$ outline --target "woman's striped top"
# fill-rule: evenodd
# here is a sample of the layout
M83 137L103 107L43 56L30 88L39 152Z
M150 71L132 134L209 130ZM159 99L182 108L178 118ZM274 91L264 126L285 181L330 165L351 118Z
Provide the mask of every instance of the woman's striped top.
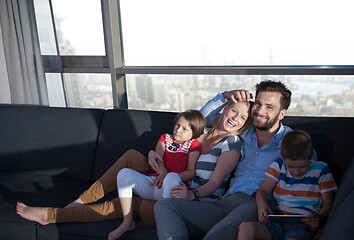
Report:
M199 158L196 167L196 174L192 181L190 188L195 189L207 183L217 163L219 157L222 153L227 151L234 150L241 151L241 139L237 136L228 136L220 141L219 143L206 153L202 154ZM225 193L225 188L227 184L228 176L227 176L216 191L212 194L208 196L204 197L199 200L203 201L212 201L218 198Z

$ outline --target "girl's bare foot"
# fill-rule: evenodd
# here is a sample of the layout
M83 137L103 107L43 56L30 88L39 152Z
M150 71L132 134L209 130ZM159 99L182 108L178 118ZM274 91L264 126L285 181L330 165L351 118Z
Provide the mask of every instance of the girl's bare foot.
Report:
M30 207L24 204L25 203L18 202L16 207L17 213L18 214L22 217L28 220L35 221L41 224L42 225L47 225L48 223L47 216L48 212L48 208L46 207Z
M79 198L77 199L66 206L65 208L77 207L83 205L84 204L82 200Z
M135 226L135 221L129 222L131 221L123 221L123 222L118 228L111 232L108 236L108 240L114 240L120 238L125 232L129 231L134 230L136 225Z

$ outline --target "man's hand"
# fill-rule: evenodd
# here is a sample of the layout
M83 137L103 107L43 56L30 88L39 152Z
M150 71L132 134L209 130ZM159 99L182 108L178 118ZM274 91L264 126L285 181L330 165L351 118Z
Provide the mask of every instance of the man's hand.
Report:
M252 94L248 91L244 90L233 90L223 93L223 97L228 100L231 100L236 103L239 101L249 101L253 98Z
M156 152L152 150L150 150L148 156L148 162L152 169L156 171L156 172L160 174L160 171L159 166L157 162L158 160L163 162L163 160L161 156Z

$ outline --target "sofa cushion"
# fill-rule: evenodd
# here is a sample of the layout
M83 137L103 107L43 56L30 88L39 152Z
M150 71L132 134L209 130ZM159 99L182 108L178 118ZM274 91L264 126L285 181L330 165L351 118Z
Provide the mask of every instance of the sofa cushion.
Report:
M16 210L16 199L19 199L13 194L21 192L26 190L21 186L17 189L13 188L18 185L10 183L17 178L13 175L5 174L0 173L0 233L1 239L36 239L36 223L28 221L24 219L17 215ZM16 195L20 197L20 194Z
M73 179L54 176L48 176L28 174L8 173L0 173L0 226L1 238L8 239L64 239L68 240L85 239L107 239L108 234L116 228L122 221L121 219L100 222L88 223L67 223L51 224L44 226L20 217L16 212L16 204L18 200L30 206L64 207L73 200L88 187L89 183ZM136 231L129 232L124 235L122 239L157 239L155 224L147 223L138 221ZM117 197L117 193L113 192L100 201L100 202Z
M96 160L94 164L93 180L97 180L111 165L129 149L134 149L147 156L148 151L155 148L157 142L160 136L165 133L172 133L176 113L166 113L150 111L130 110L117 109L105 111L103 118L96 155Z
M343 205L346 200L351 193L354 192L354 157L344 176L342 180L335 198L335 201L333 205L331 214L333 214L336 210L336 209L340 207L340 205ZM330 216L329 218L331 218L331 215Z
M352 220L354 211L354 188L348 194L345 199L342 200L331 212L320 240L345 239L343 238L350 239L354 234L354 221Z
M18 200L28 205L35 206L60 207L66 206L69 203L75 199L77 199L80 194L90 186L89 182L64 177L40 175L20 173L0 173L0 199L8 203L13 206L15 206ZM4 217L4 215L0 213L0 219Z
M351 221L354 210L354 160L351 164L346 172L343 178L340 186L334 203L330 214L324 231L322 235L321 239L334 239L337 237L339 232L343 236L354 236L354 221Z
M1 238L6 239L36 239L36 231L37 223L24 219L16 213L16 204L18 200L30 206L64 207L73 200L88 187L89 183L73 179L61 177L40 175L12 173L0 173L0 226Z
M103 110L91 109L81 109L59 108L31 106L16 106L10 105L0 107L0 132L1 136L0 141L0 172L30 172L45 175L55 175L75 178L81 180L90 180L92 169L99 132Z
M54 240L58 239L73 240L86 240L107 239L109 233L114 230L123 222L120 218L116 220L104 221L100 222L88 223L69 223L51 224L44 226L39 225L37 228L37 240L45 240L49 239ZM124 234L120 239L123 240L127 239L146 240L157 240L158 238L155 224L138 221L136 223L136 228L134 231L130 231Z
M0 220L0 227L1 239L12 239L31 240L36 239L36 224L33 222L24 223L7 221Z

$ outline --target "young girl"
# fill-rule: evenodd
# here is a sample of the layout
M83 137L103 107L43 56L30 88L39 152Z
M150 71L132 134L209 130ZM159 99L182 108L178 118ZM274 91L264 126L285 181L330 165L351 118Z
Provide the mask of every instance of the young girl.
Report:
M168 196L169 189L165 187L171 185L169 178L173 180L173 174L166 174L169 172L178 172L180 178L187 181L193 177L195 172L195 165L200 153L200 149L199 142L191 139L197 138L203 133L205 126L205 120L203 115L199 111L193 110L188 111L178 114L175 119L175 124L173 135L166 134L162 135L157 144L155 151L150 151L148 159L160 159L164 161L160 166L157 174L151 171L146 157L135 150L129 150L124 154L88 189L77 199L64 208L42 207L30 207L19 201L16 208L19 215L26 219L38 222L43 225L51 223L72 222L94 222L121 218L126 215L122 208L124 203L120 204L120 199L116 198L102 203L95 203L100 199L117 188L117 174L124 169L120 175L124 175L130 171L124 168L129 167L136 170L141 173L147 173L154 176L144 177L149 179L149 184L145 185L149 189L141 192L142 183L137 185L124 193L133 191L138 194L143 198L154 199L160 199L164 196ZM138 198L133 198L133 204L134 212L142 211L136 217L148 222L154 222L152 206L155 202ZM110 234L111 239L117 238L127 230L120 232L118 229ZM133 180L133 177L122 177L118 181L118 185L127 184L126 180ZM135 224L132 220L134 226L129 228L134 229ZM151 197L145 194L151 193ZM129 213L129 205L127 208ZM129 216L125 217L129 220Z
M135 224L132 207L132 202L133 192L141 197L145 199L158 200L169 197L171 188L178 185L181 180L188 182L195 176L195 165L202 150L197 139L203 133L205 126L205 121L204 117L199 111L193 110L188 110L177 115L173 131L173 135L165 134L160 137L156 146L155 151L151 150L148 157L150 159L158 159L158 172L151 170L144 174L138 172L128 168L121 169L117 176L117 185L123 216L123 223L115 230L109 234L108 239L118 239L124 232L135 229Z

